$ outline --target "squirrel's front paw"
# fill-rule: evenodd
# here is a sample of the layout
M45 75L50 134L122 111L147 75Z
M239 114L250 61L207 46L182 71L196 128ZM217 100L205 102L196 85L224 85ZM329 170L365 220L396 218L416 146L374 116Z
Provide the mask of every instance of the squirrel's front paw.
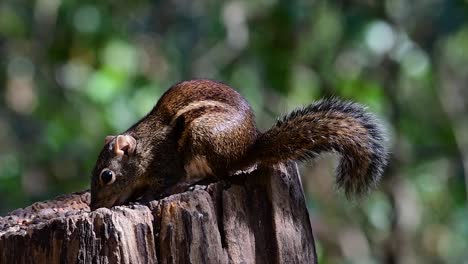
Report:
M189 189L190 185L188 183L184 182L180 182L172 186L165 190L164 194L167 196L175 194L184 192Z

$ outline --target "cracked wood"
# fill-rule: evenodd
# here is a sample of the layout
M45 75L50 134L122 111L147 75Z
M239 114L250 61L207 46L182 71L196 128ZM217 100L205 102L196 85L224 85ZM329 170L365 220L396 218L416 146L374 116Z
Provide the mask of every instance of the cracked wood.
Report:
M4 217L0 217L0 263L316 263L314 241L300 181L295 162L273 168L264 168L242 175L241 180L233 180L228 184L219 182L205 186L197 186L195 190L170 196L158 201L153 201L146 205L119 206L109 209L101 208L91 213L89 206L89 192L83 192L61 196L53 200L37 203L23 209L17 209Z

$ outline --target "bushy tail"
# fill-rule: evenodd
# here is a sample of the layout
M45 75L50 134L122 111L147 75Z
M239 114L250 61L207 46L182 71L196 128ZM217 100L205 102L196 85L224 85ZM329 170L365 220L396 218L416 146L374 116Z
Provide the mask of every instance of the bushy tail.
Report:
M359 104L332 99L327 99L294 111L277 122L277 124L260 136L252 148L250 157L254 157L259 161L269 164L289 160L307 160L315 157L323 152L338 152L341 156L340 162L336 172L337 176L337 186L344 188L346 196L363 194L376 184L380 178L387 163L387 151L383 144L385 140L382 129L374 116L367 112L365 108Z

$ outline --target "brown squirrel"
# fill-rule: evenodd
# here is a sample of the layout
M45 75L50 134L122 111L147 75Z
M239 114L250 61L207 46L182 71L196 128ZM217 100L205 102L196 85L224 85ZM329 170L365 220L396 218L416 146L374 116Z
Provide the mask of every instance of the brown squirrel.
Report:
M259 132L255 124L253 111L246 100L237 92L228 86L219 82L208 80L192 80L175 84L162 96L152 111L122 134L106 137L104 147L99 156L92 174L91 189L91 208L110 207L133 201L148 191L157 194L182 190L199 181L211 177L223 175L230 175L237 171L251 167L256 164L270 165L289 160L305 160L313 158L322 152L333 151L342 155L337 171L337 185L344 188L346 195L363 194L377 183L387 162L387 151L383 144L384 140L383 132L375 118L360 105L335 99L322 100L306 107L295 110L281 119L270 129L263 133Z

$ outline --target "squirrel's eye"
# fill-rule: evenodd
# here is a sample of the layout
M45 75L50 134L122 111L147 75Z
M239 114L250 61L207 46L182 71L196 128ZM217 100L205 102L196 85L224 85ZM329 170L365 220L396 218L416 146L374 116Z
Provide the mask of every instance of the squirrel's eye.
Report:
M101 172L100 177L102 183L107 185L113 183L115 180L115 175L111 170L105 169Z

